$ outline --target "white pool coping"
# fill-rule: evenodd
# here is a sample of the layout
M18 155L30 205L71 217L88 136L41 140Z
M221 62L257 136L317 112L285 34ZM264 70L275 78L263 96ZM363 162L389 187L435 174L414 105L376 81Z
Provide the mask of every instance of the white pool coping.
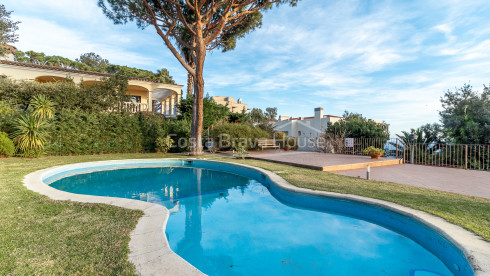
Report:
M25 176L23 182L27 188L55 200L68 200L86 203L102 203L130 209L141 210L145 213L139 220L135 228L130 234L129 250L130 248L129 261L135 265L137 273L141 275L205 275L200 271L171 250L165 235L165 228L169 215L169 210L162 205L130 199L76 194L58 190L44 183L42 179L44 175L53 170L66 169L79 166L83 164L89 165L130 161L139 162L143 161L190 160L181 158L175 159L167 158L163 159L133 159L100 161L72 164L52 167L34 172ZM272 183L286 190L296 193L342 199L379 206L406 216L423 223L449 240L459 248L467 257L476 275L490 275L490 244L474 234L439 217L424 212L386 201L353 195L311 190L297 187L291 184L275 173L259 168L241 164L202 159L210 162L227 164L235 166L240 166L258 171L268 176Z

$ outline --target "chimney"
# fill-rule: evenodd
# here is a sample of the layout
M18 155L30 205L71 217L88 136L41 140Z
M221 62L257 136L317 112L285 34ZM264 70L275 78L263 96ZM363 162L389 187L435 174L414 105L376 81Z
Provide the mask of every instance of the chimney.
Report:
M321 107L316 108L314 109L315 113L315 120L317 120L323 118L323 108Z

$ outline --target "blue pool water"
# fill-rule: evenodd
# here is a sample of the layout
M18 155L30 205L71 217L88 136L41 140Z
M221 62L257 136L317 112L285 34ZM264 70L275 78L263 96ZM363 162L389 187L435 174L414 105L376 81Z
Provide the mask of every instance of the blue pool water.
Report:
M441 253L446 261L460 264L445 264L431 252L405 235L374 223L350 215L351 210L359 210L361 205L309 197L277 191L261 175L235 169L236 174L219 171L216 166L209 169L198 168L188 165L167 167L129 168L75 174L56 180L55 175L45 181L55 188L74 193L129 198L157 203L165 206L172 211L166 227L166 235L172 250L207 275L418 275L471 275L468 265L462 261L460 256L448 252L454 249L438 236L433 236L423 227L405 232L428 240L426 247L432 247L431 242L441 245L448 250ZM396 220L392 228L397 230L412 227L411 221L405 222L403 218L387 214ZM386 211L372 209L369 214ZM370 217L359 212L361 217Z

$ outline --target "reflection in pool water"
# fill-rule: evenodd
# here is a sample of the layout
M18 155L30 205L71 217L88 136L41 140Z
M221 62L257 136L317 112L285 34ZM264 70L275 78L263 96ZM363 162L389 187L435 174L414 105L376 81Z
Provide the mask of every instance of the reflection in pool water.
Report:
M166 227L166 233L171 249L207 275L354 275L362 273L368 275L453 275L438 258L418 244L405 236L370 222L333 213L323 212L283 204L274 197L265 186L255 180L229 173L190 167L164 167L109 170L76 175L60 179L50 185L56 188L75 193L130 198L162 204L172 211Z

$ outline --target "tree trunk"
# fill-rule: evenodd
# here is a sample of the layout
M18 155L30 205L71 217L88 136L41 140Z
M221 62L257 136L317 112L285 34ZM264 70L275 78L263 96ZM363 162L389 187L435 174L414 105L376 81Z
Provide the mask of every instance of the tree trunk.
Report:
M203 120L203 106L204 84L203 72L206 53L206 47L203 40L202 36L202 32L198 32L197 43L198 45L196 53L196 77L194 80L194 94L193 113L191 127L190 156L198 156L203 154L202 140Z
M194 79L191 73L188 73L187 88L187 99L190 99L193 95L194 83Z

